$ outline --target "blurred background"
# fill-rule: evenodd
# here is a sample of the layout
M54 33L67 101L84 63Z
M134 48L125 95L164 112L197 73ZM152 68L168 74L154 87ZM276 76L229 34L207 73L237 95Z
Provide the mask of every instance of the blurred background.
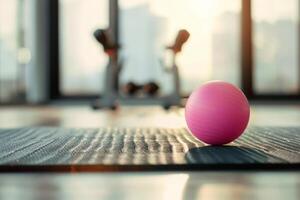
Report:
M104 89L105 67L109 59L94 38L93 33L97 28L108 28L110 17L118 21L118 28L117 33L121 46L119 53L124 65L120 79L121 84L132 80L141 84L147 81L155 81L159 83L162 93L168 93L172 88L171 77L163 72L160 65L161 59L168 63L168 56L165 51L165 47L173 42L178 30L182 28L187 29L191 35L189 41L184 47L183 52L177 57L177 63L180 71L182 88L181 95L186 96L195 88L205 81L216 79L228 81L242 88L247 96L251 99L300 99L299 42L299 2L295 0L153 0L122 0L110 2L110 0L0 0L0 104L41 103L59 99L90 99L101 95ZM111 16L112 11L117 10L117 15Z

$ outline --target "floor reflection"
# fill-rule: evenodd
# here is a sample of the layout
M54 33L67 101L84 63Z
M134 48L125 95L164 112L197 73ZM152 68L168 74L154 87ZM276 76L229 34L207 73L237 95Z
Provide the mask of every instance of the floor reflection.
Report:
M295 200L300 198L300 194L298 189L300 185L300 177L294 173L280 173L276 172L270 173L257 172L247 173L229 173L215 172L210 174L210 176L205 176L208 174L198 174L198 175L191 173L185 187L184 192L183 199L195 200L199 199L220 200L256 199L270 199L274 200L285 199L290 199Z
M87 200L99 199L118 200L116 199L145 200L161 199L166 200L175 200L179 199L190 200L206 199L211 200L225 200L248 199L263 200L268 199L277 200L281 199L298 200L300 197L299 189L300 185L300 178L299 173L283 172L187 172L185 173L95 173L73 174L57 174L53 173L47 174L2 174L0 181L0 199L9 199L13 200L18 199L26 200L49 199L62 199L66 200L71 199L89 199Z

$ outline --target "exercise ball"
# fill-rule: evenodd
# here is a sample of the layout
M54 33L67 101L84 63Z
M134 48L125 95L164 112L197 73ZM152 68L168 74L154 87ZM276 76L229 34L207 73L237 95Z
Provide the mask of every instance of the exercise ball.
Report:
M249 121L250 113L250 107L247 98L241 90L235 86L229 83L221 81L211 81L204 84L193 92L188 99L185 109L185 117L188 128L193 135L204 143L212 145L221 145L229 143L238 138L245 130Z

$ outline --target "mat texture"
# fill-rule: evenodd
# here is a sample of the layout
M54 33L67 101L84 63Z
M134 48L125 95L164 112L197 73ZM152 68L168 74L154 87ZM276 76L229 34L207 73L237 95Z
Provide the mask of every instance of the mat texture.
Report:
M253 163L264 164L283 164L300 163L300 128L260 127L252 127L247 130L245 134L237 140L228 146L218 147L206 146L193 137L186 129L142 128L111 128L89 129L42 128L27 128L0 130L0 166L45 165L115 165L119 166L126 165L164 165L223 164L249 164Z

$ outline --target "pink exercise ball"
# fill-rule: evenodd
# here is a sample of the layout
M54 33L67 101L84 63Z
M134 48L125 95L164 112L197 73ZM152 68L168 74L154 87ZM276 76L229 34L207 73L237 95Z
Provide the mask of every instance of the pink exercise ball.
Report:
M195 137L207 144L214 145L221 145L229 143L238 138L245 130L249 121L250 113L250 107L247 99L241 90L232 84L221 81L211 81L204 84L190 95L185 108L185 117L187 125L190 130Z

